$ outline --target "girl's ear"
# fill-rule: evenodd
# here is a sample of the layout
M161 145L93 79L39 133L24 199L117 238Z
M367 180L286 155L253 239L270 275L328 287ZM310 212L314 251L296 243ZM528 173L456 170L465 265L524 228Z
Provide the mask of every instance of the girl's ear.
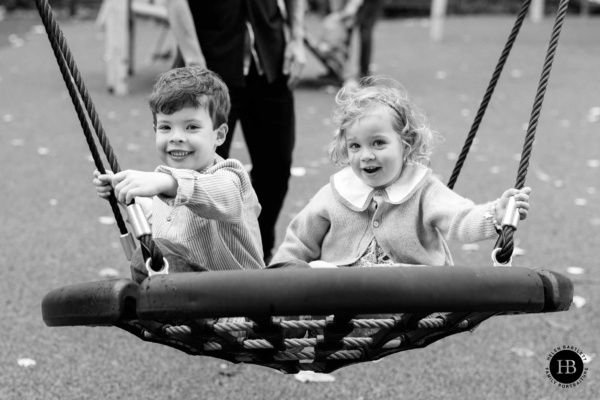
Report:
M228 126L226 123L222 123L216 130L216 136L217 134L216 141L216 145L219 146L223 144L226 138L228 131Z

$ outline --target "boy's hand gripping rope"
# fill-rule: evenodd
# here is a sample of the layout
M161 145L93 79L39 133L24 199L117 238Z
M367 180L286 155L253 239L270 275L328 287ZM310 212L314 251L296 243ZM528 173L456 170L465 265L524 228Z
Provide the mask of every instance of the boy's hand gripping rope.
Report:
M105 134L90 96L84 84L69 48L50 7L47 0L36 0L37 7L60 70L74 106L96 167L101 174L106 173L87 120L85 112L80 102L83 102L94 129L112 170L116 173L121 170L108 139ZM109 202L121 234L121 240L128 260L131 256L133 240L127 230L125 223L119 210L117 200L111 191ZM150 235L146 234L139 238L144 258L152 260L151 264L154 270L162 269L164 259L160 250L154 243Z

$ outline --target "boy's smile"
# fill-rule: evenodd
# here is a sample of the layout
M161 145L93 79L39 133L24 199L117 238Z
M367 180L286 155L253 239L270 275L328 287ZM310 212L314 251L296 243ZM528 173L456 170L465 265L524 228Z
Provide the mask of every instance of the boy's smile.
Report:
M214 130L212 120L208 112L203 108L186 107L171 114L156 113L156 146L159 156L164 163L170 167L200 171L211 165L214 159L216 147L224 142L227 131L227 125L223 124Z
M396 181L401 175L403 164L404 146L399 135L395 130L392 123L392 111L387 107L383 106L377 108L374 112L358 120L346 130L346 139L350 165L355 175L368 185L375 188L384 188Z

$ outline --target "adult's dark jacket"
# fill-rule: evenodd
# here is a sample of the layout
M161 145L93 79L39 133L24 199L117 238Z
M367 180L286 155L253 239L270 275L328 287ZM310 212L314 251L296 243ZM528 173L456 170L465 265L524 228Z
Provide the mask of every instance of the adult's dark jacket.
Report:
M248 20L252 26L255 37L255 45L261 65L269 82L274 81L282 72L285 44L284 29L284 21L277 4L277 0L189 0L189 4L193 17L200 45L207 63L207 67L220 75L228 86L244 86L243 62L246 28L245 21Z

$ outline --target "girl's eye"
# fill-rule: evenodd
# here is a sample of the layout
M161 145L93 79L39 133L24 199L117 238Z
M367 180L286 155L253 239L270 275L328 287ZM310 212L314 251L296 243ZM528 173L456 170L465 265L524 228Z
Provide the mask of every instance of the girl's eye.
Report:
M356 149L360 147L357 143L349 143L348 146L348 148L352 149Z
M377 140L373 142L374 146L379 147L385 145L385 141L381 140Z

